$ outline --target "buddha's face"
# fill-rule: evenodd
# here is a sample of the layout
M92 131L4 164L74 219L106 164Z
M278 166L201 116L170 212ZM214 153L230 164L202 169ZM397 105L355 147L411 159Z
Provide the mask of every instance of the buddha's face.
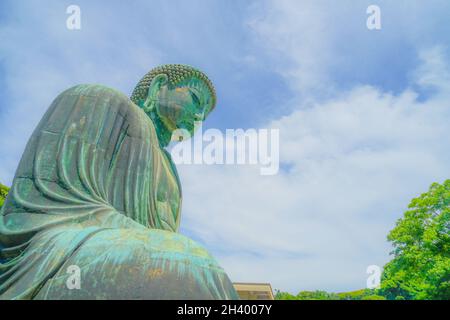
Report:
M209 111L209 94L206 90L196 86L183 86L176 88L170 88L167 86L161 86L158 96L157 114L168 130L172 131L179 129L187 130L191 136L194 134L195 122L203 121Z

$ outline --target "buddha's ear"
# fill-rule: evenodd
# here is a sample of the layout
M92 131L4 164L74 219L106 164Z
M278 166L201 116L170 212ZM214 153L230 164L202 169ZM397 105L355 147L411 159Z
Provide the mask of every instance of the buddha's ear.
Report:
M155 76L152 80L149 87L146 100L144 104L143 108L145 112L149 112L154 109L156 103L158 98L158 93L163 85L167 84L168 83L168 79L167 75L162 73Z

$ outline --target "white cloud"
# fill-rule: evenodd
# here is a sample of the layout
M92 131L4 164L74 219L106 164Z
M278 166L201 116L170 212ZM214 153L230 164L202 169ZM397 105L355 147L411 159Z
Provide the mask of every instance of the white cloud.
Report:
M450 67L445 60L445 46L435 46L430 49L422 51L420 54L420 58L424 63L413 73L417 83L421 86L435 89L439 89L439 94L447 94L450 90L449 86L450 84Z
M333 38L327 23L332 20L333 16L330 11L326 10L327 6L321 1L314 1L302 2L300 6L297 1L270 1L258 2L253 5L252 14L247 23L249 27L254 33L256 43L260 45L262 50L267 50L272 53L276 62L275 68L287 78L289 84L296 90L306 91L319 89L324 90L330 85L326 71L333 56L331 42Z
M424 62L415 74L419 85L426 79L438 79L425 81L427 85L435 85L437 91L425 101L418 101L417 94L411 88L396 96L369 86L359 86L329 101L304 108L300 105L289 115L269 123L269 127L280 128L280 161L290 164L289 169L275 176L259 176L257 167L179 166L185 193L183 226L216 252L221 262L234 281L270 281L274 287L295 292L302 289L346 290L364 288L366 281L366 266L374 264L382 266L389 258L390 247L386 241L386 235L405 209L411 198L425 191L432 182L446 180L450 171L448 144L450 111L448 103L449 89L448 73L443 72L448 66L441 50L434 48L421 54Z
M447 27L443 27L448 16L450 5L444 0L431 0L426 3L412 0L407 3L400 1L378 0L376 4L381 8L382 29L377 31L368 31L366 24L367 14L366 10L369 5L374 5L373 1L367 0L356 1L348 0L337 1L323 0L310 1L304 0L267 0L254 2L247 23L253 35L253 40L263 51L271 56L270 68L276 70L285 78L287 83L295 93L297 99L302 98L307 102L332 98L342 90L348 90L352 86L369 84L396 92L406 89L406 74L417 64L416 53L449 41Z

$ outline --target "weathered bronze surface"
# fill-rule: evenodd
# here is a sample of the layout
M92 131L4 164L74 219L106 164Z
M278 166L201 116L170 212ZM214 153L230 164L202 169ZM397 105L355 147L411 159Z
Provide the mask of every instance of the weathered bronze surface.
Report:
M195 121L202 121L215 105L215 90L206 76L198 70L182 65L166 65L152 70L139 82L130 99L118 91L99 85L79 85L62 92L50 106L29 140L16 173L11 190L0 213L0 299L238 299L237 295L227 275L206 250L193 241L177 233L180 221L181 189L176 169L166 149L174 129L187 129L192 135ZM71 289L67 285L69 266L80 267L80 288Z

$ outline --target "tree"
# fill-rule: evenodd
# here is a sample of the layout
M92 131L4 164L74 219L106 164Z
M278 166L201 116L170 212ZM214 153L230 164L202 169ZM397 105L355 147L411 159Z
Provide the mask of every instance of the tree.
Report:
M339 296L337 294L331 293L326 292L326 291L317 290L315 291L302 291L298 293L296 299L299 300L339 300Z
M377 290L375 289L361 289L356 291L344 292L338 293L339 299L342 300L367 300L368 297L378 297L377 294Z
M275 299L276 300L297 300L296 296L293 295L289 293L285 292L281 292L280 290L276 290Z
M387 299L383 296L377 295L367 295L369 296L365 296L360 299L362 300L385 300Z
M428 192L412 200L403 218L398 220L394 229L389 233L388 238L395 249L391 253L394 257L384 268L381 285L381 293L389 299L450 299L450 180L446 180L443 184L433 183Z
M2 207L5 199L9 190L9 188L4 185L0 183L0 208Z

